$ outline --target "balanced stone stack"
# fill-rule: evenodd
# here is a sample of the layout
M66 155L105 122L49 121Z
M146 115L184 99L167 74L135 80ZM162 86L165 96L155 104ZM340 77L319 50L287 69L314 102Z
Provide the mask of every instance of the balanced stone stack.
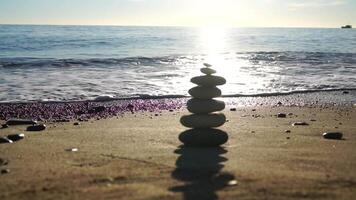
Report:
M187 101L187 109L193 114L182 116L180 120L182 125L191 129L185 131L179 135L179 140L187 146L219 146L227 142L228 136L226 132L214 128L222 126L226 120L225 114L217 112L225 109L225 104L223 101L212 99L221 96L221 90L215 86L226 84L226 80L222 77L214 75L216 72L210 65L205 63L206 67L199 69L204 75L191 78L191 82L197 85L189 90L189 93L193 98Z

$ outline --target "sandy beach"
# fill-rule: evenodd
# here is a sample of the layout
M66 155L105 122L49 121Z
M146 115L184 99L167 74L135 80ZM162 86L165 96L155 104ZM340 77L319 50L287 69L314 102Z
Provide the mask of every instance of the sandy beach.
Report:
M258 105L229 104L224 111L227 117L227 123L220 128L229 134L229 141L220 148L189 148L181 146L178 135L186 129L179 123L179 118L187 112L184 106L169 110L141 111L127 112L104 119L90 118L75 126L73 119L68 122L46 122L46 130L39 132L28 132L25 125L7 127L0 130L0 136L17 133L25 133L25 138L11 144L0 144L0 167L3 172L0 176L0 199L190 199L353 199L356 195L356 108L351 104L339 104L334 102L324 103L319 96L320 103L297 105L285 100L279 105L275 103L279 98L249 98ZM322 134L329 131L343 132L343 140L323 139ZM309 124L305 126L291 126L295 122L305 122ZM287 113L286 118L278 118L276 113ZM239 102L237 97L231 101Z

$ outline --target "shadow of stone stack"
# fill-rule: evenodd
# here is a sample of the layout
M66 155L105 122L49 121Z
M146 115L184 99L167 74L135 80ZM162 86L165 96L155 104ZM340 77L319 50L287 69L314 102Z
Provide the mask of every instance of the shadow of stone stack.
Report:
M205 63L205 67L199 70L205 75L191 78L191 82L197 85L189 90L189 93L193 98L187 101L187 109L193 114L182 116L180 120L182 125L191 129L182 132L179 136L179 140L186 146L204 147L205 146L219 146L227 142L228 136L226 132L214 128L222 126L226 120L225 114L217 112L225 109L225 102L213 99L221 96L221 90L215 86L226 84L226 80L222 77L214 75L216 72L210 65Z

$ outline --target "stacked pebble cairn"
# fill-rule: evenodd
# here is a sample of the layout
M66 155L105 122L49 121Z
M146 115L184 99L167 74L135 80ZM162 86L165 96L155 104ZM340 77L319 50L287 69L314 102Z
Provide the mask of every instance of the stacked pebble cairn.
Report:
M215 86L223 85L227 82L223 77L212 75L217 72L213 69L212 69L210 64L204 63L205 67L199 70L205 75L191 78L191 82L197 85L189 90L189 93L193 98L187 101L187 109L193 114L182 116L180 120L182 125L191 129L185 131L179 135L179 140L186 146L202 147L207 146L219 146L227 142L228 136L226 132L214 128L221 126L225 123L226 119L225 114L217 112L225 109L225 102L213 99L214 98L221 96L221 90Z

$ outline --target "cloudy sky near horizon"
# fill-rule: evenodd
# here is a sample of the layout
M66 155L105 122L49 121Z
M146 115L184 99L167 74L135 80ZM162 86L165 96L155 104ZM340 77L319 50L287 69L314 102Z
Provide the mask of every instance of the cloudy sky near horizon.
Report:
M221 26L244 27L339 27L345 24L352 24L356 25L356 0L59 0L0 0L0 24L58 24L81 25L137 25L160 26Z

